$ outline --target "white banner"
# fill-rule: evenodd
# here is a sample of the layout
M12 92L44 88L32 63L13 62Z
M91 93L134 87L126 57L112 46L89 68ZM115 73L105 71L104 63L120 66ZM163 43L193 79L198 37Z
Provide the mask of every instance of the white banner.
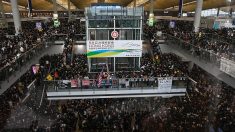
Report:
M87 55L89 58L106 57L141 57L142 55L142 40L88 40L87 43Z
M235 62L224 58L221 58L220 66L220 70L231 76L235 78Z
M158 80L158 89L162 91L163 92L171 92L172 84L172 77L159 77Z

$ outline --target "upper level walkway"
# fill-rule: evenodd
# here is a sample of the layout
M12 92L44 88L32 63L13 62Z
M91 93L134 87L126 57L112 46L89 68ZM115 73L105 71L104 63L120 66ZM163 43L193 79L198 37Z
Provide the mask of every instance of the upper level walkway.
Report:
M37 49L33 49L32 54L30 50L30 57L27 56L29 55L24 55L19 59L23 58L25 63L21 64L16 61L12 64L10 64L14 66L12 67L1 68L0 73L0 94L2 94L4 92L12 85L28 70L29 70L32 65L37 64L39 63L39 59L45 55L61 54L63 51L64 45L62 44L49 44L48 43L49 47L45 48L45 45L43 45L43 48ZM74 45L74 53L77 54L85 54L86 52L86 46L83 44L79 44L81 45ZM145 42L143 42L143 51L144 53L149 52L149 45ZM9 69L15 69L15 71L13 70L11 71L13 72L9 73Z
M214 58L216 60L217 58L213 56L202 53L201 54L200 56L197 56L192 53L192 50L182 47L186 45L182 45L174 41L168 37L167 42L167 44L160 44L161 49L163 53L170 53L168 52L174 53L179 56L183 58L183 60L190 61L197 65L215 77L220 80L234 88L235 88L235 78L232 77L225 73L220 70L220 61L214 61L214 62L211 60L210 59Z

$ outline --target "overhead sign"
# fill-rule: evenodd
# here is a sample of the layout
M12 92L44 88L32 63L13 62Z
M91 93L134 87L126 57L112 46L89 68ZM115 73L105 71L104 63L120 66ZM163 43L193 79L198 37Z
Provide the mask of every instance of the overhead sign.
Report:
M142 55L142 41L140 40L88 40L87 43L87 57L90 58L107 57L141 57Z
M231 76L235 78L235 62L224 58L221 58L220 65L220 70Z
M118 39L119 33L116 31L112 31L111 34L112 38L116 39L117 37Z
M159 77L158 80L158 89L163 92L171 92L172 84L172 79L173 81L172 77Z

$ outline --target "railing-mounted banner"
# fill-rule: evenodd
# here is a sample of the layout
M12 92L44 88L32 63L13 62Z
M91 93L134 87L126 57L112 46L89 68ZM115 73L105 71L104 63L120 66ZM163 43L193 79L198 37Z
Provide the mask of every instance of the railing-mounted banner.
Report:
M107 57L141 57L142 55L142 41L140 40L90 40L88 41L87 42L87 57L90 58Z
M163 92L171 92L172 84L172 82L173 78L171 77L159 77L158 80L158 89L162 91Z
M221 58L220 65L220 70L231 76L235 78L235 62L224 58Z

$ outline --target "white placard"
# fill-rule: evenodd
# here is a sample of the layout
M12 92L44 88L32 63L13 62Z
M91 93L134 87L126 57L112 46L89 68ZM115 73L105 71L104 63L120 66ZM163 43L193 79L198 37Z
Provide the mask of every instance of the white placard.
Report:
M220 70L231 76L235 78L235 62L224 58L221 58L220 65Z
M142 55L142 40L91 40L87 41L87 57L91 58L106 57L141 57Z
M159 77L158 80L158 89L163 92L171 92L172 84L172 77Z

